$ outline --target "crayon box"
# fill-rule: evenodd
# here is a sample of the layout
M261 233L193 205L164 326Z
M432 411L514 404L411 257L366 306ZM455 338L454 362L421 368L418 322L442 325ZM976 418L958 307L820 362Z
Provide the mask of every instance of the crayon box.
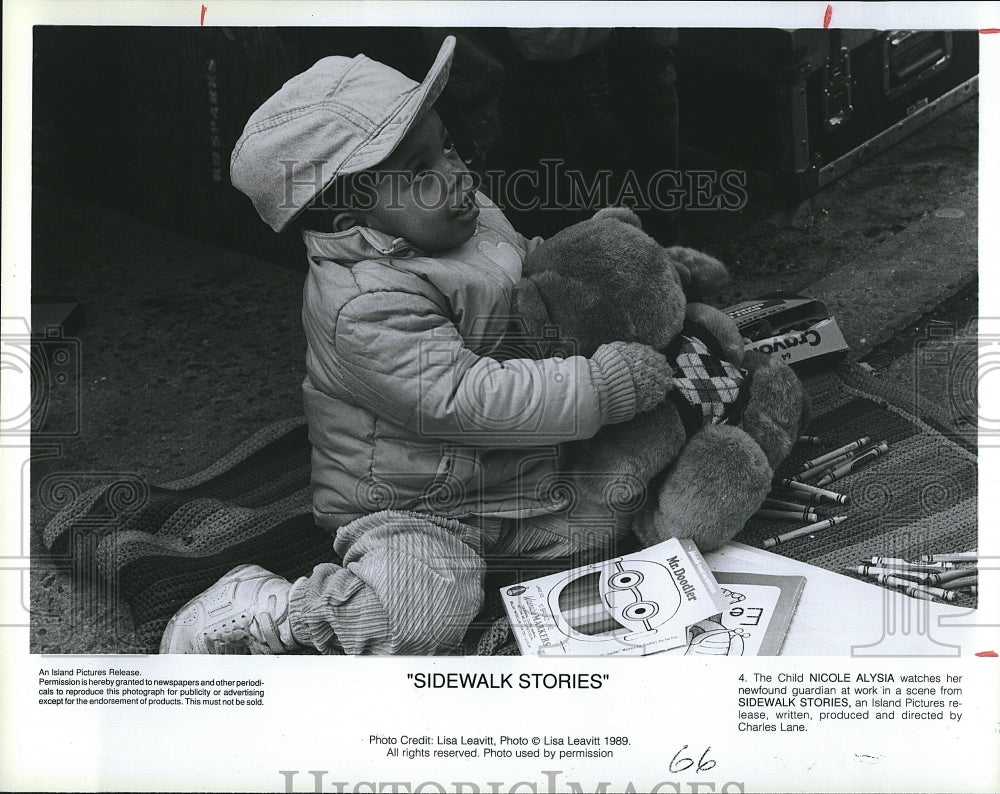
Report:
M744 302L722 310L734 319L747 342L746 349L777 356L794 368L799 369L831 365L846 355L848 346L836 321L821 301L803 296L773 293L754 300Z

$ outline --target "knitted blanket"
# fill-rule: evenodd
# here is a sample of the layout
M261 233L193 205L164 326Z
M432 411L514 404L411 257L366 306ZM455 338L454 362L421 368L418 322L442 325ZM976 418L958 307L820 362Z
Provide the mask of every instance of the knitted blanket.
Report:
M308 573L316 563L335 560L330 534L313 525L310 503L310 450L304 421L295 419L265 427L204 471L170 483L152 484L140 479L120 479L74 496L47 524L42 538L51 555L70 560L85 588L90 581L129 604L136 628L128 652L156 652L165 623L179 607L238 564L254 561L289 579ZM777 546L775 552L847 575L845 569L872 555L912 558L924 552L951 552L977 547L977 461L975 449L946 433L947 422L922 408L920 419L907 410L907 394L898 394L855 367L846 366L804 379L813 404L809 433L822 437L823 447L797 446L781 473L793 474L804 460L863 436L890 443L890 453L831 486L852 498L844 525ZM568 562L501 561L487 578L487 599L461 650L466 654L517 654L497 593L513 571L546 574L570 567ZM766 539L796 525L753 519L736 540L762 548ZM974 596L959 603L974 605Z

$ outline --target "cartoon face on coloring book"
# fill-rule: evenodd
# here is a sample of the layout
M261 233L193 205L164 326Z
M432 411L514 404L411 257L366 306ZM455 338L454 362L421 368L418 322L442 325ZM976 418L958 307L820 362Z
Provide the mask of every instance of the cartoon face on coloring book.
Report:
M660 629L676 615L681 603L682 595L676 581L664 565L651 561L621 558L590 566L586 572L568 579L551 590L548 597L550 611L560 632L570 639L586 641L614 641L632 645L645 645L656 639ZM743 655L743 631L728 629L716 618L701 621L687 628L687 646L683 651L688 655ZM742 599L740 594L723 590L731 604Z
M549 592L549 606L560 631L568 637L578 640L614 640L630 644L644 644L655 638L658 628L672 619L681 604L681 594L675 581L666 567L656 562L630 559L624 562L621 558L590 566L591 570L567 581Z

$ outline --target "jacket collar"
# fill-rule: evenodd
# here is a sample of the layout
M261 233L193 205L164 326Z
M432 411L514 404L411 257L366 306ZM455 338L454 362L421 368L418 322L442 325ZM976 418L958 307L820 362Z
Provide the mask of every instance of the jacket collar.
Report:
M342 232L326 233L309 230L302 230L302 238L310 257L321 259L330 259L342 264L350 264L360 261L388 256L418 256L422 253L403 238L394 237L367 227L356 226Z

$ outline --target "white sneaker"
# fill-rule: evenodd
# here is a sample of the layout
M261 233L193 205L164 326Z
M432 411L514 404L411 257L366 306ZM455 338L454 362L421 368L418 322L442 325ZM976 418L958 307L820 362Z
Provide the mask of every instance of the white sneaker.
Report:
M304 650L292 635L288 612L291 583L257 565L247 564L234 568L208 589L184 605L170 620L165 630L160 647L160 654L280 654Z

